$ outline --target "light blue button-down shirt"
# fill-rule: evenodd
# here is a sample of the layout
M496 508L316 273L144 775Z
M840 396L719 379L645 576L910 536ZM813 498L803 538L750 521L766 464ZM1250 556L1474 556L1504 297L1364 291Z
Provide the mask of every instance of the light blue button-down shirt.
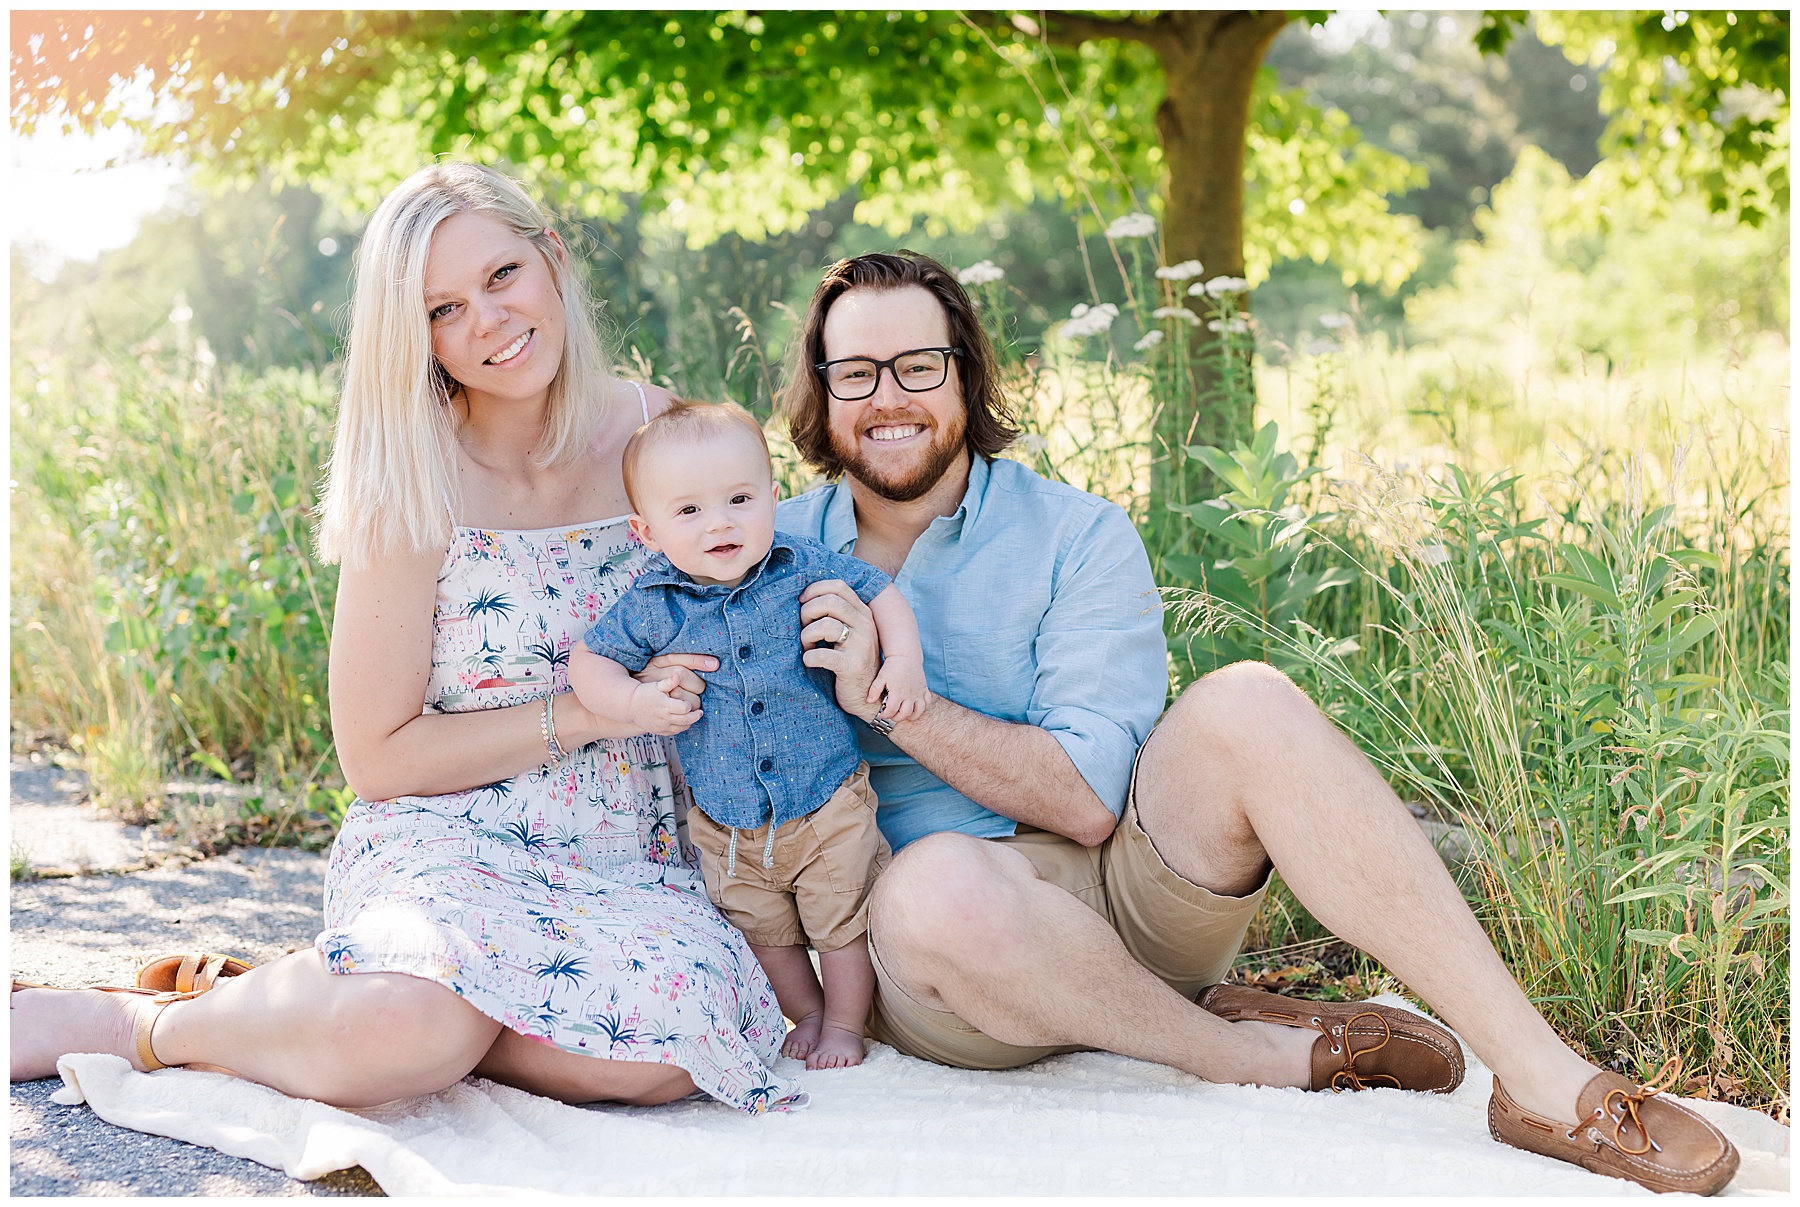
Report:
M1122 813L1135 755L1162 710L1168 688L1167 651L1161 625L1161 608L1142 541L1124 510L1094 495L1045 479L1010 459L985 462L976 456L964 500L954 514L937 518L917 539L895 581L918 617L929 687L953 702L1004 721L1036 725L1053 734L1097 796L1117 815ZM1017 823L976 803L926 770L887 739L861 726L858 738L880 801L878 823L894 850L928 833L951 830L987 837L1013 834ZM857 534L851 490L841 480L779 504L777 526L841 552L853 552Z

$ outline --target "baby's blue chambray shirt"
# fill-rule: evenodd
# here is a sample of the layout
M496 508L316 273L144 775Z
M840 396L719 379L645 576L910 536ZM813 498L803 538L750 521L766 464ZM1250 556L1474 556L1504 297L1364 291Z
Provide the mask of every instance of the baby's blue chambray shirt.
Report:
M974 458L964 499L953 515L938 517L917 539L895 580L919 619L929 688L957 704L1001 720L1042 726L1059 742L1092 789L1115 814L1122 814L1135 755L1162 710L1169 684L1160 604L1142 541L1124 510L1094 495L1043 478L1014 461ZM894 850L932 832L952 830L990 838L1015 833L1016 823L977 804L930 773L891 742L863 726L855 729L879 800L878 823ZM842 480L778 504L777 527L845 553L854 549L857 534L852 492Z
M877 568L814 541L777 532L770 553L735 587L699 584L659 554L583 638L587 648L636 672L662 651L707 654L719 659L719 670L704 674L703 717L674 739L681 766L699 807L718 824L740 829L757 829L773 817L776 826L819 809L861 761L853 729L862 727L836 706L832 673L803 665L799 594L814 581L841 578L867 603L892 582Z

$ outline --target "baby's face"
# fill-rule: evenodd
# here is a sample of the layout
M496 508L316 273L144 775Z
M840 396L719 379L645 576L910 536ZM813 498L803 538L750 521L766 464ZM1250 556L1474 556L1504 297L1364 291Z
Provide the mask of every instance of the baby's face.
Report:
M676 441L651 450L639 464L635 483L640 509L631 520L634 531L649 548L664 553L672 563L699 583L735 586L768 552L772 544L777 490L765 450L752 433L725 432L696 441Z

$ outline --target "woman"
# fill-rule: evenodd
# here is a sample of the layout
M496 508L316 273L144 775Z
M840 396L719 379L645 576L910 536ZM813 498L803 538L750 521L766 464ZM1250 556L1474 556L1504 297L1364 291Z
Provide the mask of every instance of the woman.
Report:
M360 250L344 386L319 535L322 557L342 563L329 666L333 726L346 779L359 795L335 841L326 883L326 928L311 951L295 953L185 998L16 988L12 996L12 1079L48 1076L64 1052L110 1050L145 1068L190 1064L224 1069L292 1094L353 1108L446 1088L471 1073L569 1102L665 1103L699 1090L750 1112L799 1101L796 1084L769 1071L785 1032L771 986L738 933L718 918L678 847L676 802L684 790L660 742L586 713L565 686L570 643L628 586L647 554L629 538L619 454L633 430L671 402L664 392L609 378L584 287L542 212L509 178L477 165L445 163L417 172L372 217ZM657 667L697 693L702 662L678 655Z

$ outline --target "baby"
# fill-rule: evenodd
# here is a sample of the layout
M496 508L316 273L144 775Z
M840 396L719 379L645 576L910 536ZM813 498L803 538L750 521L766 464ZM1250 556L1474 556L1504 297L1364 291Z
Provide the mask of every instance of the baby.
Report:
M794 1027L781 1051L815 1069L858 1065L875 981L867 945L866 901L869 885L891 854L875 823L876 804L850 718L836 706L831 673L803 664L799 596L812 582L840 578L854 590L874 615L883 662L867 698L890 721L916 718L929 703L917 623L904 597L881 570L815 542L774 532L776 489L764 433L748 411L728 405L678 405L639 428L623 450L623 472L633 533L661 555L585 636L570 662L570 684L589 710L674 739L697 808L688 818L710 899L749 940ZM720 668L708 674L703 712L674 696L675 679L642 684L630 676L663 651L712 654ZM805 952L808 941L819 953L822 987Z

